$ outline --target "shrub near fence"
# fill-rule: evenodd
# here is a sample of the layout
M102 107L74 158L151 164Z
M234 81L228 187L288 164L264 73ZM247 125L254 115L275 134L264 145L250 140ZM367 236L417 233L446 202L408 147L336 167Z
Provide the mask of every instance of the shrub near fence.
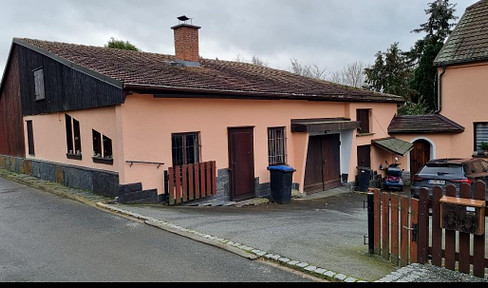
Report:
M479 277L484 277L486 268L488 268L488 260L485 255L485 230L477 234L461 232L441 227L441 199L443 195L455 197L457 193L465 203L473 203L477 200L485 200L485 184L481 181L477 181L472 198L470 184L463 183L458 193L453 185L449 185L444 193L440 187L435 187L432 199L428 199L428 194L426 190L420 193L420 199L411 198L407 196L388 192L382 192L378 189L370 189L369 197L373 198L372 217L369 217L369 230L374 234L369 238L373 243L369 252L379 255L397 265L404 266L413 263L426 263L431 262L431 264L453 270L457 269L461 272ZM486 216L482 215L483 224Z

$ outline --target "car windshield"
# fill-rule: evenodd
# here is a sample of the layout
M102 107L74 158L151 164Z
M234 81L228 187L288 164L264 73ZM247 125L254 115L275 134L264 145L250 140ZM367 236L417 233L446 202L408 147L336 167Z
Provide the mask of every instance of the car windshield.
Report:
M447 166L424 166L420 172L419 174L426 175L455 175L464 176L462 166L458 165L449 165Z

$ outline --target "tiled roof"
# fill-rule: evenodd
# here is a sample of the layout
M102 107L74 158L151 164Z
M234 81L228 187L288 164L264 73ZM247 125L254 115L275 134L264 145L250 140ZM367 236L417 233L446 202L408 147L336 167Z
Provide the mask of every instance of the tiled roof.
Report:
M434 65L438 66L463 63L484 60L488 60L488 0L482 0L468 7L458 23L434 61Z
M390 124L387 129L389 134L406 134L429 133L460 133L464 131L464 127L439 114L426 114L424 115L409 115L395 116L392 120Z
M151 89L151 91L172 91L210 94L245 95L249 97L258 97L342 101L403 102L403 97L375 92L341 85L321 80L300 76L290 72L246 63L220 60L201 59L199 67L175 65L175 56L169 55L74 44L15 38L14 43L33 49L57 60L75 64L88 70L120 82L122 87L127 90L136 90Z

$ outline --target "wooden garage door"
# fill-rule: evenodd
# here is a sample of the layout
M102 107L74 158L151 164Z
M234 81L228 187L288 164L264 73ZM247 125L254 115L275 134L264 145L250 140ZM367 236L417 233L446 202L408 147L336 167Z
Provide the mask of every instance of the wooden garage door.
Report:
M305 175L304 191L308 193L327 190L341 185L340 174L340 145L339 134L333 134L329 135L310 136L307 154L307 159Z

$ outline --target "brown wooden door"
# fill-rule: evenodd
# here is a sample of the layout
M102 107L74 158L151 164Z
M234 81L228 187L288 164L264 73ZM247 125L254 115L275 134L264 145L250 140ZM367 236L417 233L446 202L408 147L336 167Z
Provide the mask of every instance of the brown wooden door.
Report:
M430 144L428 141L424 140L418 140L413 143L414 148L411 150L410 155L410 166L411 180L412 180L415 174L419 172L420 168L428 161L430 160Z
M254 174L254 164L253 141L253 127L246 127L244 128L228 128L229 157L230 187L231 195L231 199L235 201L243 200L255 197Z
M340 149L339 134L330 134L332 135L310 136L307 154L307 159L305 175L304 192L316 192L330 189L341 185L340 176Z

